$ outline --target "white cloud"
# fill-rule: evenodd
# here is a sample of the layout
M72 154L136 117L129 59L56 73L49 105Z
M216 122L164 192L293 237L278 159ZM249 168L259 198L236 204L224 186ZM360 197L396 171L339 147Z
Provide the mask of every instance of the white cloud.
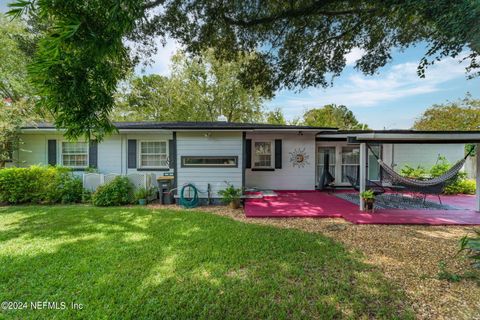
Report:
M417 63L410 62L394 65L387 70L378 75L372 76L366 76L356 73L349 76L340 84L330 88L324 89L316 88L308 89L294 96L287 93L279 93L279 98L284 94L289 95L282 99L282 104L288 109L294 109L298 110L298 107L308 107L319 106L330 103L342 104L352 107L372 107L380 105L381 103L388 102L407 97L431 93L441 90L441 85L448 81L465 76L465 64L457 62L460 60L448 58L438 62L427 70L426 74L426 78L420 78L417 74Z
M351 66L355 64L357 60L358 60L365 54L365 50L355 47L346 55L345 54L346 64L347 66Z

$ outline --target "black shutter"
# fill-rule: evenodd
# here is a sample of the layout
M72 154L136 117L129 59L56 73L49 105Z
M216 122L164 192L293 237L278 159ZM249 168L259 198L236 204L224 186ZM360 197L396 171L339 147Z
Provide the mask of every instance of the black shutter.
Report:
M128 142L127 152L128 154L127 167L130 168L136 168L137 166L137 140L133 139L129 139Z
M251 151L252 147L252 143L251 139L246 139L245 142L245 168L251 168L251 162L252 158Z
M89 145L89 167L93 168L97 168L98 166L98 141L96 140L90 140Z
M57 141L55 140L48 140L48 164L54 166L57 164Z
M171 169L175 169L176 167L176 145L175 140L169 140L169 168Z
M278 139L276 139L275 142L275 169L281 169L282 167L282 140Z

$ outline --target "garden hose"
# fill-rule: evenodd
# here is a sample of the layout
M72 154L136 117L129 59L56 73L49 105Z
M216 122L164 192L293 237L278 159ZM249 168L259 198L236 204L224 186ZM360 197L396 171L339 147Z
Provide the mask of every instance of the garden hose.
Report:
M187 184L182 187L180 194L180 205L181 205L186 208L194 208L198 206L199 200L198 193L198 189L192 184ZM187 199L185 196L185 192L188 188L189 192L189 196ZM190 196L190 191L193 191L193 196Z

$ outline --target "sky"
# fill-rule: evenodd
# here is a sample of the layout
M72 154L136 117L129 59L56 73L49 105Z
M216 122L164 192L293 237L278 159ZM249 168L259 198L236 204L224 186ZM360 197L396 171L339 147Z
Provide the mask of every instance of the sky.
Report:
M366 124L375 129L389 129L410 128L425 109L434 104L438 104L463 98L468 91L475 98L480 99L480 78L468 80L465 73L465 65L454 59L448 58L436 63L427 70L425 79L419 78L416 73L417 66L426 49L426 44L421 44L401 52L397 50L392 54L392 61L372 76L365 76L354 68L355 61L360 58L362 53L358 48L347 54L347 66L340 77L336 78L332 86L325 89L311 87L300 91L284 90L276 92L275 98L265 103L265 108L269 110L278 107L282 109L287 119L291 120L302 115L306 110L332 103L345 105L353 111L359 121ZM164 47L159 44L158 52L153 58L153 64L146 66L139 66L136 70L138 74L147 74L156 73L164 75L169 75L170 58L180 47L178 43L169 39ZM0 12L5 12L7 0L0 0Z
M270 110L276 107L280 107L288 120L301 116L306 110L332 103L345 105L353 111L359 121L366 124L375 129L409 129L425 109L434 104L438 104L463 98L468 92L475 98L480 98L480 78L468 80L465 71L465 63L461 63L459 59L447 58L440 61L428 68L425 78L420 78L417 74L417 67L421 58L426 50L426 44L420 44L402 52L395 50L392 55L392 61L372 76L366 76L354 68L355 61L362 56L361 50L355 49L347 55L347 66L340 77L336 78L332 86L325 89L311 87L300 91L288 90L277 91L274 99L265 103L265 109ZM154 63L147 67L137 69L137 73L158 73L164 75L169 75L170 56L181 47L174 41L169 39L165 47L159 48L159 52L153 57Z

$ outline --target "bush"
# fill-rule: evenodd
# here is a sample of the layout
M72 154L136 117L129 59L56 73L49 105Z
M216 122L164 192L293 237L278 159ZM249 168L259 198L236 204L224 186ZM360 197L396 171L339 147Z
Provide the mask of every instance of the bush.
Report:
M440 156L437 163L430 170L426 170L426 169L420 166L413 168L412 166L406 165L401 169L401 174L408 177L416 179L427 178L432 178L441 176L451 168L451 165L445 157ZM459 172L455 179L452 180L444 189L444 194L475 194L476 184L474 180L466 179L466 172Z
M33 166L26 168L7 168L0 170L0 201L11 204L30 203L47 203L51 204L60 203L72 203L81 201L82 191L82 184L81 179L73 175L70 169L62 167L50 167Z
M428 175L428 171L424 168L420 166L417 166L417 168L415 168L407 164L405 164L405 165L401 170L401 174L406 177L413 178L411 179L416 179L423 178Z
M129 180L125 177L116 177L114 180L97 188L95 192L92 196L92 203L96 206L115 206L128 204L133 202L133 186Z

